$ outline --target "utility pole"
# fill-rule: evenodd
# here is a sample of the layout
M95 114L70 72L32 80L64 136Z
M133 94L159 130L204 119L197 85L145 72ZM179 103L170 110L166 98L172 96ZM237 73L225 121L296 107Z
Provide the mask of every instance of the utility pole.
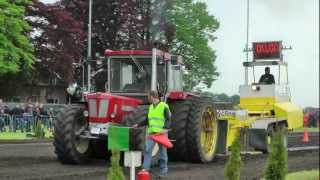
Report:
M247 30L246 45L246 60L248 63L249 59L249 53L248 55L249 51L249 16L250 0L247 0ZM245 84L248 85L248 67L245 67Z
M88 65L87 66L88 79L87 80L87 91L91 92L91 61L92 57L91 44L91 40L92 32L91 34L92 29L91 31L92 25L92 0L89 0L89 16L88 33L88 44L87 61Z

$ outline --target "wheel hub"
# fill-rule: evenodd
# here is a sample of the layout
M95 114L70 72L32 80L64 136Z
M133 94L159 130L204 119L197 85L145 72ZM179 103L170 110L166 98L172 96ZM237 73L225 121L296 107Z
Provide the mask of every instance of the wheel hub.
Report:
M217 123L216 119L215 114L210 107L207 107L205 111L202 113L201 126L201 144L204 154L208 156L212 156L215 150L216 145L217 141Z
M85 119L81 118L73 125L75 126L74 128L75 132L74 130L75 141L74 144L76 149L78 153L83 154L88 150L89 146L89 139L83 138L80 137L81 133L85 130L86 124L86 123Z

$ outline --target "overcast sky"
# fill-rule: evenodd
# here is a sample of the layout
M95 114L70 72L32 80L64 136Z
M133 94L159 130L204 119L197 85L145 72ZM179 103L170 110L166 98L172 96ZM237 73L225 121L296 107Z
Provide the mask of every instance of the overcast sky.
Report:
M250 0L250 14L249 43L256 41L282 40L285 46L292 46L294 50L284 51L284 60L288 62L289 66L289 79L293 101L301 106L319 106L319 0ZM217 60L216 64L221 75L219 79L213 85L210 91L220 93L224 92L230 95L238 92L238 83L244 83L244 71L242 64L246 57L243 51L246 41L246 18L247 0L204 0L208 5L210 13L217 17L221 24L219 29L216 34L218 38L212 45L217 52ZM256 73L256 78L259 78L263 69ZM277 69L271 69L274 75L277 75ZM249 76L253 76L251 72Z
M289 79L293 101L301 106L315 106L319 107L319 0L250 0L250 14L249 43L256 41L266 41L279 40L283 41L284 46L292 46L294 50L284 51L284 60L288 62L289 66ZM217 80L209 90L215 93L224 93L231 95L238 93L238 86L244 82L244 70L241 63L246 60L243 51L246 41L246 14L247 0L201 0L208 4L208 8L211 14L215 16L220 21L221 25L216 34L218 38L211 46L217 51L217 59L216 64L221 75ZM262 69L258 69L256 73L256 78L259 78L262 73ZM277 76L277 69L271 68L272 73ZM49 3L55 2L55 0L42 0ZM252 78L252 71L250 75Z

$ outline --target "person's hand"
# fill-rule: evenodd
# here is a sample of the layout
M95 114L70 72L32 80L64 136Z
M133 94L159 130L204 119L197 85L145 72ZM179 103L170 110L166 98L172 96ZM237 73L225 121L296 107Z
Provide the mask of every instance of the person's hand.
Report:
M131 127L136 128L138 127L138 124L135 124Z

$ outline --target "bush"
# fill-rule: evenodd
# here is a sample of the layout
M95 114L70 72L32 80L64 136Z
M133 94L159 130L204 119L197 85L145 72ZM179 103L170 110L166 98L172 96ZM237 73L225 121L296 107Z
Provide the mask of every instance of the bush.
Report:
M241 158L240 154L241 150L240 133L237 133L236 138L233 143L231 147L231 154L226 165L224 170L225 178L228 180L239 180L240 178L241 159Z
M36 125L35 132L35 137L38 138L44 138L45 137L45 133L43 127L43 126L40 120L38 120Z
M119 163L120 157L120 152L118 151L112 151L111 162L111 166L108 170L107 176L107 180L125 180L125 176L124 176L122 168Z
M268 157L267 166L265 174L265 179L268 180L285 180L285 179L287 172L287 153L286 149L283 144L283 140L284 136L283 137L284 131L283 133L284 130L278 127L277 127L275 131L272 135L271 148L271 152Z

